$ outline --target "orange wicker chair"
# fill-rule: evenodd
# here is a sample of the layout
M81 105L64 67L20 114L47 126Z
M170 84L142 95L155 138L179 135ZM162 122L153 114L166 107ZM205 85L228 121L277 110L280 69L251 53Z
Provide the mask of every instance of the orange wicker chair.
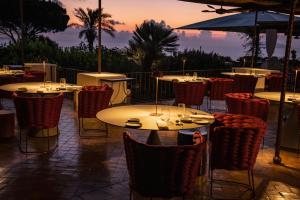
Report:
M49 130L51 128L56 128L57 132L58 133L58 125L59 120L63 101L63 92L55 96L42 97L38 96L28 96L24 94L20 94L14 93L13 96L14 103L15 105L17 118L20 130L20 138L19 145L21 152L28 153L36 153L28 151L28 146L27 142L28 138L28 133L26 133L25 142L25 151L23 151L22 146L22 134L21 129L27 129L31 130L34 129L47 129L48 153L50 149ZM56 148L58 145L58 135L57 133L57 143Z
M213 170L217 169L234 170L248 170L248 180L249 184L241 184L248 189L252 191L253 198L255 195L255 188L253 174L253 170L259 150L262 141L265 134L266 128L266 123L262 120L258 118L252 116L231 114L227 114L215 113L214 116L216 120L214 124L211 126L210 139L212 144L211 155L211 194L212 194L213 178Z
M84 123L83 119L86 118L95 118L97 113L98 112L108 107L110 102L111 97L113 93L113 89L107 85L103 85L101 86L87 86L83 87L82 91L79 92L78 97L78 111L79 131L79 135L82 136L81 132L81 128L84 129ZM108 134L107 130L107 126L105 129L106 135Z
M205 96L206 90L206 84L201 82L173 82L173 88L175 96L175 104L182 103L183 103L187 106L191 106L194 105L198 107L198 108L202 105L204 96Z
M149 145L140 143L131 138L128 133L124 133L123 136L126 155L127 164L129 175L130 199L131 199L133 191L145 197L155 198L156 197L167 198L183 196L183 198L192 193L199 170L201 159L205 151L205 143L200 143L201 140L194 139L197 141L196 145L168 146Z

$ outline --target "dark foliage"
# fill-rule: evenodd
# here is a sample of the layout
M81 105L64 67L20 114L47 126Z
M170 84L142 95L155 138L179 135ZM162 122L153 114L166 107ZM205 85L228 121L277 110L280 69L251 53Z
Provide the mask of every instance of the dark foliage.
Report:
M63 31L67 28L67 24L69 20L69 17L66 13L66 9L63 8L60 3L55 2L51 1L37 0L23 0L24 25L23 23L24 31L24 37L31 39L37 37L38 34L42 33ZM0 3L0 33L10 38L11 42L17 43L21 36L20 10L20 0L2 0Z

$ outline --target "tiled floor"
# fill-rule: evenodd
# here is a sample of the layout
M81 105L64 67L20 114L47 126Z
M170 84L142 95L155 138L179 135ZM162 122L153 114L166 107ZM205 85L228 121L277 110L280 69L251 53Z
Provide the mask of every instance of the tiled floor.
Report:
M59 147L53 153L47 154L36 154L25 155L19 152L16 139L0 142L0 200L8 200L12 199L25 200L60 200L64 199L83 200L107 200L105 199L118 200L128 199L128 177L122 139L122 129L114 127L109 127L109 137L79 138L76 114L73 110L73 105L70 100L65 99L59 126L60 130ZM274 126L271 125L266 136L266 148L260 151L254 171L257 194L257 199L275 200L284 199L300 199L300 159L296 154L288 152L282 151L281 155L283 160L283 165L274 165L272 162L274 152L272 148L274 141ZM226 186L222 183L214 184L213 196L218 199L249 199L249 193L243 193L243 189L235 186ZM200 177L193 196L187 199L208 199L208 185L205 178ZM220 179L246 180L246 172L235 172L217 171L214 176ZM160 133L163 144L174 144L176 141L176 133L170 132L164 132ZM148 134L147 132L139 132L133 134L138 140L145 141ZM5 100L5 109L14 109L11 101Z

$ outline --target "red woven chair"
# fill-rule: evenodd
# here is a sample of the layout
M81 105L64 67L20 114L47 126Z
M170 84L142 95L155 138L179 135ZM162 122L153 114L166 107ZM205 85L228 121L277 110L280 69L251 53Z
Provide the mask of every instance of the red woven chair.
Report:
M223 78L213 78L209 80L210 87L209 94L210 102L209 107L211 110L211 104L212 100L225 100L225 94L228 93L232 92L234 81L233 79Z
M212 188L214 179L213 178L213 170L217 169L234 170L248 170L248 184L242 184L248 189L252 191L253 198L255 195L255 186L253 176L253 170L259 150L261 144L266 130L266 123L262 120L258 118L244 115L228 114L215 113L214 115L216 122L211 126L210 139L212 144L211 155L211 195L212 193Z
M235 75L234 78L234 83L233 92L242 93L251 93L253 94L255 90L256 85L258 78L254 76L250 75Z
M102 110L108 107L110 102L111 97L113 93L113 89L107 85L103 85L101 86L87 86L83 87L82 91L79 92L78 97L78 109L79 131L79 135L82 136L81 133L81 126L84 131L84 123L83 119L86 118L95 118L97 113ZM107 126L105 131L107 136L108 133L107 130Z
M153 198L157 197L166 198L177 197L181 196L184 197L192 193L199 170L201 159L205 151L205 143L201 143L194 145L170 146L149 145L140 143L132 139L128 133L124 133L123 136L128 170L129 174L130 200L133 192L134 191L143 196Z
M267 121L270 103L269 100L252 98L252 94L248 93L229 93L225 95L226 97L226 102L228 110L228 113L239 114L241 114L253 116L260 118L265 121Z
M25 151L23 151L22 146L22 129L35 130L43 129L47 129L48 152L50 151L49 129L56 128L57 132L58 133L58 124L60 116L63 100L63 92L55 96L49 96L45 97L37 96L29 96L24 94L20 94L14 93L13 96L14 103L15 105L17 118L20 130L20 140L19 144L21 152L30 153L35 153L33 152L29 152L27 146L28 133L26 133L25 144ZM58 144L58 134L57 135L57 143L56 148Z
M282 78L283 78L282 74L278 73L274 74L270 74L266 77L265 84L265 90L268 91L280 91L281 89Z
M297 107L297 113L298 123L300 123L300 104L298 104ZM298 148L297 152L298 156L300 152L300 133L297 134L299 134L298 143L298 147L296 148Z
M206 84L201 82L173 82L173 88L175 96L175 104L182 103L183 103L187 106L191 106L194 105L198 107L198 108L202 105L204 96L205 96L206 90Z
M43 82L46 74L44 73L46 72L38 71L26 71L23 77L23 81L26 82Z

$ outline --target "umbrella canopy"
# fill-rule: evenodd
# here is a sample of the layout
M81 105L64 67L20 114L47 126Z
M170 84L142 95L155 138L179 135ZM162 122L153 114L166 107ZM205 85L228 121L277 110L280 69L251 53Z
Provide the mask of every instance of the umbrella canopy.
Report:
M251 32L256 26L260 29L260 32L263 32L268 29L277 29L277 32L286 33L289 20L289 15L284 14L275 12L267 11L259 11L257 18L257 25L255 23L255 18L256 12L247 12L226 16L217 18L188 25L177 28L179 29L183 29L206 30L223 31L234 32ZM300 26L300 17L296 17L295 20L296 29L295 28L294 34L296 34L296 30L299 34Z
M255 11L264 10L269 10L278 11L286 13L289 13L289 19L287 36L285 52L285 56L283 70L283 78L281 87L281 91L279 109L276 140L275 147L275 154L273 160L273 162L278 164L281 163L280 151L280 147L282 131L281 132L282 126L283 116L285 96L285 92L289 63L290 54L293 29L294 21L295 14L300 14L300 5L297 0L221 0L223 1L217 0L180 0L183 1L194 2L198 3L219 5L239 7L243 10L257 10Z
M221 0L179 0L182 1L198 3L215 5L219 5L236 7L240 7L244 9L255 10L270 10L277 11L285 13L290 13L290 4L291 0ZM298 4L295 9L295 14L300 14L300 5Z

